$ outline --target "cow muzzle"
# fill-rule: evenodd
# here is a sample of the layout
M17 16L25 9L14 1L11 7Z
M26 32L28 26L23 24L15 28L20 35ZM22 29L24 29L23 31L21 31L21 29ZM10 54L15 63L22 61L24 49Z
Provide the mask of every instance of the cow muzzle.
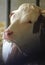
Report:
M7 31L4 31L3 38L9 40L11 39L13 35L13 31L9 30L5 30Z

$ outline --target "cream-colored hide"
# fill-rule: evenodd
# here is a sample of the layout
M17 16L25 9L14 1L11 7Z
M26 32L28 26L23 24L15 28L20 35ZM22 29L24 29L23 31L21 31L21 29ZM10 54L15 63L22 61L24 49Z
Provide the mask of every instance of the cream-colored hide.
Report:
M27 42L26 40L30 39L30 37L32 37L34 35L30 36L33 33L33 25L36 22L40 14L40 9L39 9L40 8L34 5L31 5L28 3L23 4L16 10L15 11L12 11L12 13L15 13L10 17L10 22L12 23L9 26L6 30L10 30L13 31L13 36L12 36L12 40L14 41L15 39L17 42L21 42L19 44L23 45L25 42ZM29 23L31 21L31 23ZM21 44L22 43L22 44Z
M13 13L13 15L10 17L10 22L12 23L9 25L9 27L4 31L3 38L5 40L3 41L3 47L2 47L2 55L5 62L7 61L8 57L9 56L9 58L13 57L13 54L15 55L16 52L12 54L12 56L11 56L11 53L12 53L13 43L8 42L11 41L14 42L14 47L16 47L16 44L21 49L22 52L24 52L26 55L31 52L30 51L31 49L35 49L35 47L38 47L39 48L39 43L38 42L39 41L39 36L40 34L38 33L35 34L33 33L33 25L34 25L34 23L38 20L38 17L40 16L41 13L45 13L42 11L43 10L38 7L39 7L32 4L29 4L29 3L25 3L21 5L17 10L15 10L10 13ZM6 34L5 34L5 31L8 31L8 30L13 31L13 34L8 36L8 39L6 39L4 38ZM15 42L17 42L15 43ZM10 14L11 15L11 14ZM4 34L5 34L5 35ZM10 55L10 56L9 55Z

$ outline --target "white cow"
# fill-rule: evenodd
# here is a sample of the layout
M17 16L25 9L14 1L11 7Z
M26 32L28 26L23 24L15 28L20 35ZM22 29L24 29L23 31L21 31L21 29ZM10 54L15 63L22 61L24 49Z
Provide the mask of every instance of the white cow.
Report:
M18 9L11 12L10 16L10 20L11 24L9 26L4 32L3 37L3 41L2 52L2 56L5 63L6 63L13 60L15 56L16 59L17 58L21 56L21 54L24 56L28 56L29 53L30 55L32 48L33 50L37 48L36 47L39 49L40 48L39 45L38 40L40 43L39 39L39 35L40 35L37 31L36 35L34 32L33 34L33 28L34 24L38 19L40 15L45 13L45 10L43 10L37 6L32 4L26 3L25 3L21 5ZM17 63L18 63L18 62L17 61Z

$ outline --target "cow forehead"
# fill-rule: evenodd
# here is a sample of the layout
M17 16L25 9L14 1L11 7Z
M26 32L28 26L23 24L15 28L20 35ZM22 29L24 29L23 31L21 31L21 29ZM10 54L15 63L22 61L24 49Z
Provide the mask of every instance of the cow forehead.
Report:
M30 20L33 22L35 22L38 18L40 14L40 8L37 6L27 3L24 3L26 4L22 4L17 10L11 11L14 13L13 16L11 16L10 20L11 18L11 22L16 22L16 20L20 20L21 21L17 21L21 23L28 22ZM14 16L15 14L15 18Z
M27 3L23 3L25 4L20 5L18 9L23 10L35 9L35 8L39 10L40 8L37 6L33 4Z

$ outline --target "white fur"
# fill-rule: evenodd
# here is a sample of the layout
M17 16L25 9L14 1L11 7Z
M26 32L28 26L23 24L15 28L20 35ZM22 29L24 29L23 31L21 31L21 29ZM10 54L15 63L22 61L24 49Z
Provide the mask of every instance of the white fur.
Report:
M3 40L3 45L2 50L2 54L4 62L6 62L9 55L10 54L11 54L12 49L11 44L12 46L12 42L9 42L5 40Z

